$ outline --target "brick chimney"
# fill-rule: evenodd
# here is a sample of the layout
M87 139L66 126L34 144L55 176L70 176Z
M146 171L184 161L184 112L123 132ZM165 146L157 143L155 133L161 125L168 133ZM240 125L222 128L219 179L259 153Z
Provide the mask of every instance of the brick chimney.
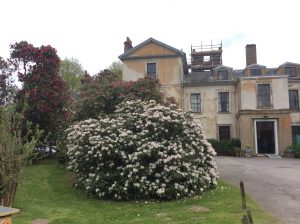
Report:
M255 44L250 44L246 45L246 66L248 66L252 64L257 64L256 46Z
M132 42L129 37L127 37L125 42L124 43L124 53L130 49L134 47L132 47Z

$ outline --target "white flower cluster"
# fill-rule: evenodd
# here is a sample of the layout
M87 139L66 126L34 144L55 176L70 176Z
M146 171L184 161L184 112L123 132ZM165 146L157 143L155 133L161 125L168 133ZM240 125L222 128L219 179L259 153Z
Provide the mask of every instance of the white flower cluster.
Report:
M119 105L113 115L82 121L68 128L68 154L70 158L69 169L75 172L78 178L76 186L91 194L101 198L112 198L117 200L144 199L173 199L193 195L206 189L216 186L218 177L216 165L213 158L216 153L204 136L201 125L194 120L191 114L160 105L153 101L144 102L140 101L128 101Z

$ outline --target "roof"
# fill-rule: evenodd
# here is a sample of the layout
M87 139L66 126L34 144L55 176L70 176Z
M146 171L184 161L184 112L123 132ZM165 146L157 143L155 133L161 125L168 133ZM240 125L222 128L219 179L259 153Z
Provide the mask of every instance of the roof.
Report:
M221 70L232 70L233 68L226 66L223 65L219 66L213 69L214 70L218 70L216 71Z
M277 74L276 71L278 69L274 68L267 68L266 74L269 75L276 75Z
M244 69L236 69L232 71L232 79L230 80L213 80L211 71L198 72L194 72L187 74L184 75L184 84L188 85L191 84L203 84L218 85L222 84L235 83L240 78L245 77L244 74ZM263 77L268 76L274 76L274 75L278 76L278 74L276 74L276 68L268 68L265 75L263 75ZM220 67L214 69L223 69L228 68L226 69L231 69L230 67L224 66L218 66Z
M244 69L236 69L232 71L232 79L234 80L238 80L239 78L244 76Z
M241 77L245 77L244 74L244 69L236 69L234 70L233 70L232 74L233 80L237 80ZM276 68L267 68L266 70L266 74L262 75L265 76L279 75L277 74L276 73ZM262 68L260 67L249 67L252 68ZM266 67L264 66L263 66L261 67Z
M248 68L253 69L260 68L265 68L267 67L262 65L256 64L252 64L245 67Z
M205 72L193 72L189 74L186 74L184 77L184 83L188 84L201 83L205 83L210 82L212 78L211 79L212 72L208 71L203 71Z
M172 51L177 55L182 58L183 65L183 69L185 74L188 73L188 69L186 57L186 53L173 47L157 40L151 37L151 38L148 39L134 47L128 50L119 56L119 59L122 60L128 59L130 54L143 47L147 45L148 44L153 43L163 47Z
M286 62L282 64L278 67L294 66L300 66L300 64L291 62Z

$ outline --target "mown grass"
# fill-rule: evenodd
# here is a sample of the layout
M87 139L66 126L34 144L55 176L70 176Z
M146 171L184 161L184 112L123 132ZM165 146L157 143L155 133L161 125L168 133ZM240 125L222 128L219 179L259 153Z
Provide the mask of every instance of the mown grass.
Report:
M244 212L240 210L241 204L239 189L220 181L217 189L208 191L203 194L193 198L164 202L147 202L143 201L119 202L91 199L80 193L72 187L72 177L68 172L53 163L29 166L25 170L22 183L19 187L14 205L14 207L21 209L20 213L14 216L14 224L30 224L33 219L48 219L51 224L99 224L104 223L127 224L141 223L145 224L160 223L176 224L181 223L230 224L241 224L240 220ZM264 224L274 224L278 222L273 218L248 196L247 200L248 204L252 211L255 223Z

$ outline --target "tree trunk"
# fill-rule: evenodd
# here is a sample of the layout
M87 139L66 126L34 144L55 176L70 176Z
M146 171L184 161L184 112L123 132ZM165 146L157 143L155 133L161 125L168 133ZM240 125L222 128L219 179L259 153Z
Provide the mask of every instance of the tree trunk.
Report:
M1 198L0 203L1 206L10 207L12 207L13 202L15 198L18 184L14 181L13 181L9 183L5 189L5 191Z

